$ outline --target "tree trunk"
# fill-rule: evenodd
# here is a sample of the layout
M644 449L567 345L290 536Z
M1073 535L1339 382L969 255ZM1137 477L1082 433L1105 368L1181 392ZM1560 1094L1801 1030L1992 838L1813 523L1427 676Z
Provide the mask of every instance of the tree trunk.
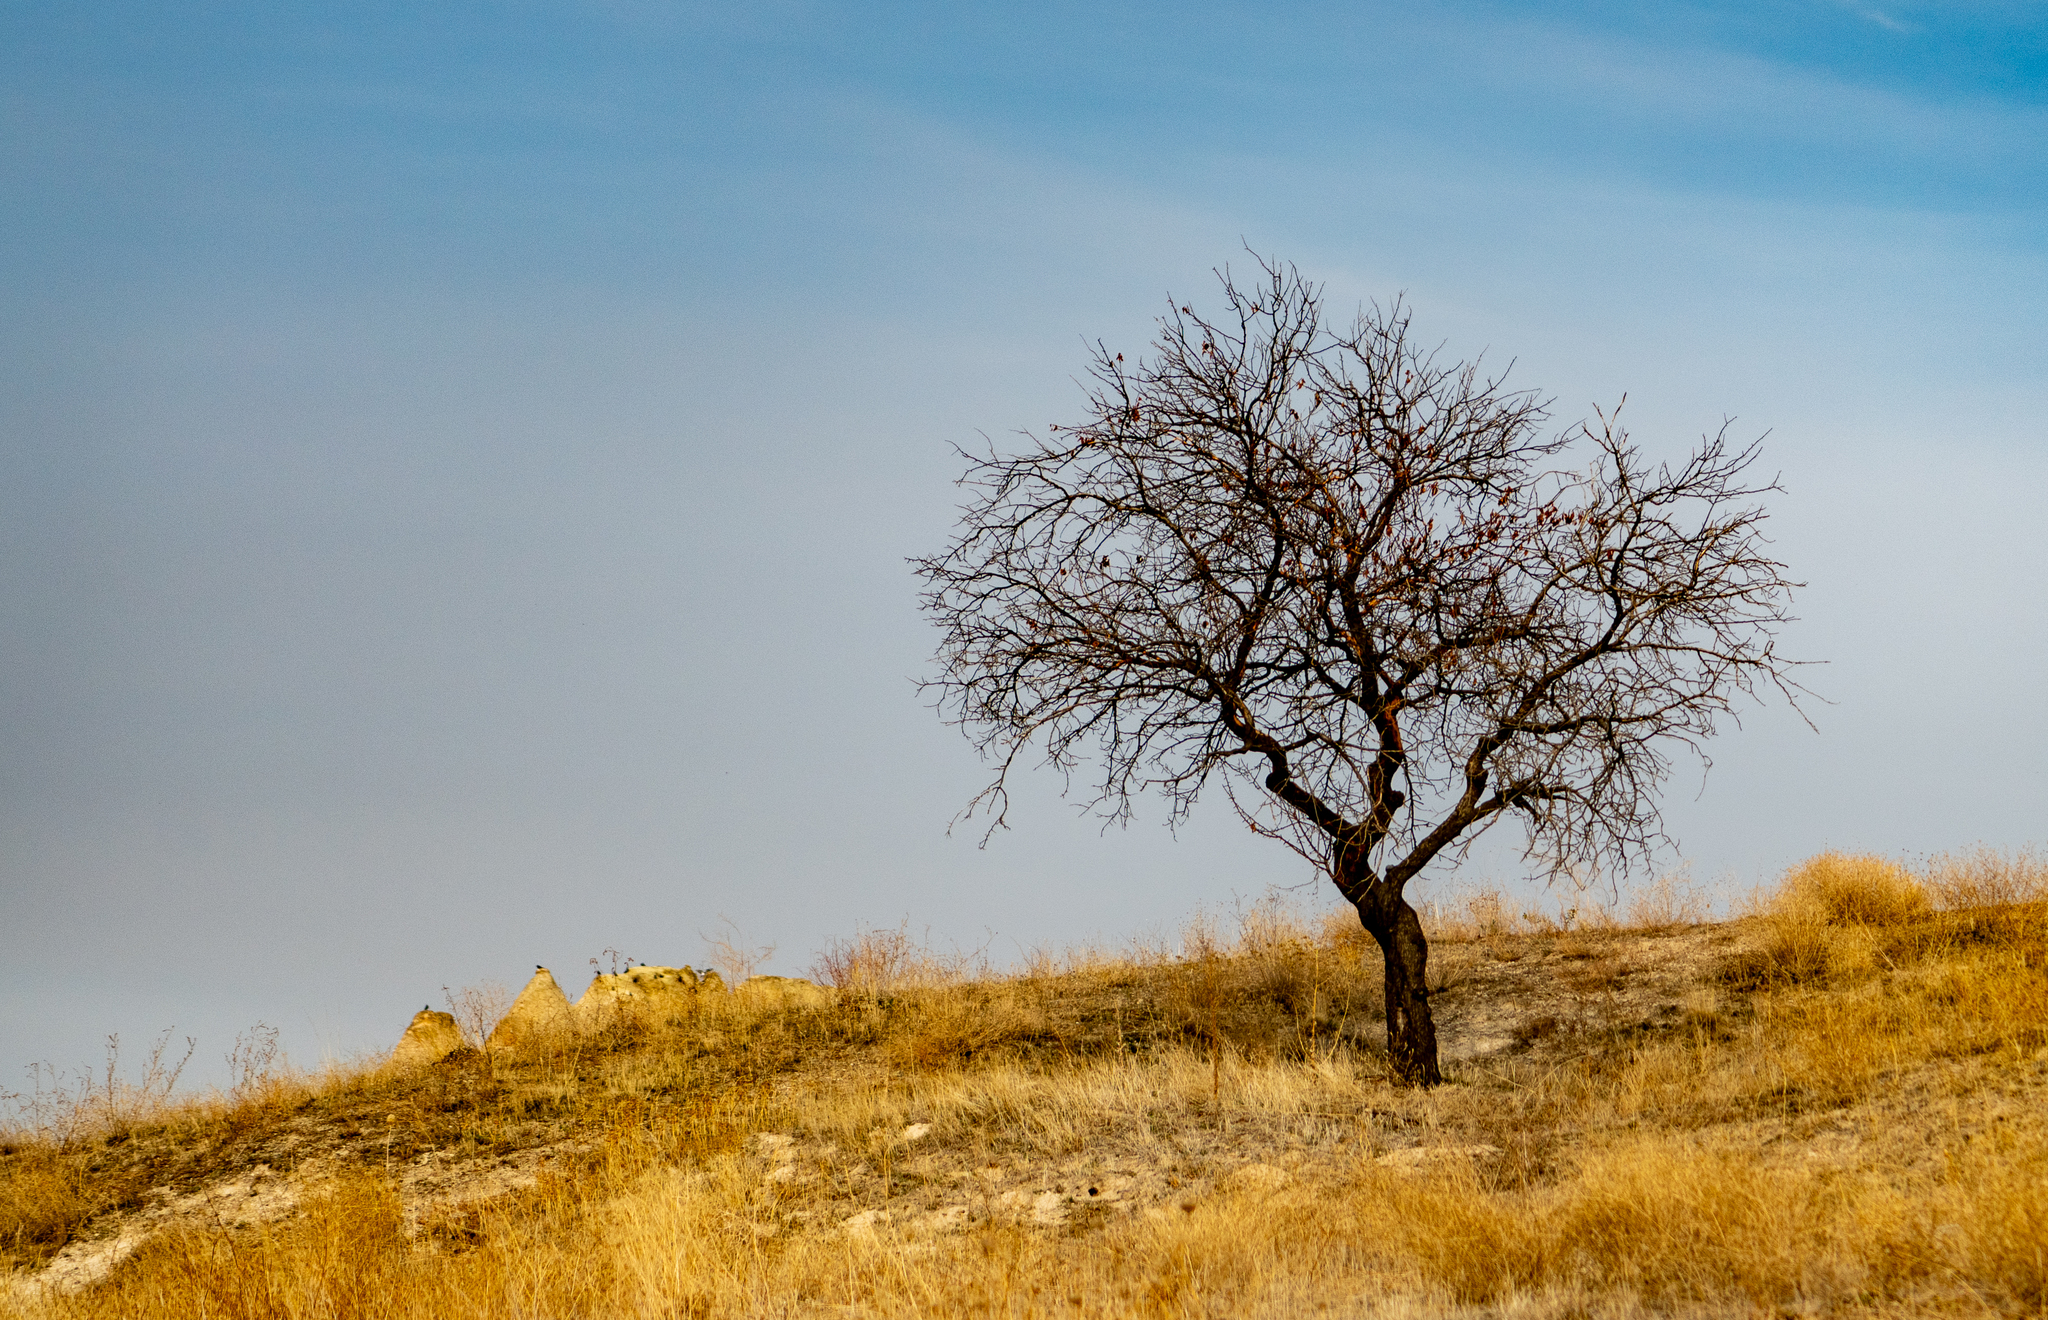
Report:
M1388 1058L1397 1081L1430 1087L1441 1082L1435 1029L1429 1005L1426 979L1428 947L1416 913L1403 896L1399 886L1368 878L1353 901L1363 925L1382 949L1385 967L1385 1000Z

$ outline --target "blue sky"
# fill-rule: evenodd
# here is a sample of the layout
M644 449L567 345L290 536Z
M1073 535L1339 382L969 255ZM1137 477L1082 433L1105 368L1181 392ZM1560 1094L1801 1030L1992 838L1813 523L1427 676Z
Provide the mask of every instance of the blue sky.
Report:
M1171 840L1153 819L1105 837L1043 783L987 851L945 831L980 769L911 691L931 645L903 560L945 537L958 444L1072 416L1084 338L1140 349L1168 294L1198 299L1246 246L1300 263L1340 305L1406 292L1426 332L1555 396L1561 422L1617 400L1652 451L1675 451L1731 415L1785 475L1778 544L1807 587L1787 647L1814 660L1815 733L1780 711L1755 711L1669 793L1669 816L1695 876L1739 889L1826 845L1908 854L2041 840L2048 747L2045 296L2048 291L2048 11L2039 5L1814 4L1317 6L5 5L0 18L0 750L0 1091L32 1060L79 1061L105 1033L193 1032L207 1068L250 1023L279 1024L298 1057L383 1046L439 988L551 963L571 987L606 946L651 962L705 961L702 936L725 913L799 973L828 936L897 920L992 955L1171 928L1191 910L1304 879L1296 862L1214 815ZM1498 857L1440 885L1517 877Z

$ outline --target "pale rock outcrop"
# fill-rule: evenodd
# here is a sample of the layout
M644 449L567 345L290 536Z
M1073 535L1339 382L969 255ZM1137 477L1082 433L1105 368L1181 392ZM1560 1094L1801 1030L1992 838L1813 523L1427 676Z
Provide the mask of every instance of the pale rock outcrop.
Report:
M453 1015L424 1007L415 1016L391 1054L388 1065L399 1070L422 1067L439 1061L463 1046L462 1036Z
M695 1011L699 979L691 967L659 967L642 965L622 972L597 975L573 1008L575 1024L579 1030L593 1031L620 1020L663 1022L689 1016Z
M508 1012L491 1032L487 1044L493 1050L538 1044L597 1030L625 1018L660 1025L685 1019L701 1011L719 1012L734 1008L760 1011L827 1009L837 1001L833 991L800 978L752 976L730 993L718 971L695 972L689 967L634 966L622 972L597 975L573 1007L548 969L539 966ZM414 1019L390 1058L393 1067L418 1067L438 1061L464 1044L452 1015L424 1008Z
M763 1009L783 1008L818 1009L829 1007L834 1001L833 992L804 979L762 975L750 977L734 991L734 1002L747 1007Z
M569 1001L547 968L537 967L534 975L516 998L511 1009L491 1032L488 1043L493 1048L511 1048L544 1043L574 1032L576 1026Z

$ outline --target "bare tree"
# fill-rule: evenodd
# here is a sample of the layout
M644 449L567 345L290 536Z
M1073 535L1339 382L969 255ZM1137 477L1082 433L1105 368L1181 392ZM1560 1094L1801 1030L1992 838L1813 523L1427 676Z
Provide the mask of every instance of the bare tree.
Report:
M1099 769L1088 800L1112 819L1127 820L1136 795L1160 793L1180 820L1207 786L1219 782L1244 820L1322 866L1384 952L1388 1053L1396 1076L1427 1085L1441 1080L1426 983L1427 943L1404 889L1430 863L1452 860L1499 820L1519 820L1530 860L1548 871L1579 864L1625 873L1664 840L1655 801L1675 748L1698 753L1736 697L1799 693L1773 643L1794 586L1767 552L1758 497L1778 488L1747 479L1758 445L1730 447L1725 426L1677 464L1650 464L1610 416L1549 433L1546 401L1415 344L1403 305L1367 308L1347 330L1325 326L1319 292L1291 267L1264 262L1249 288L1223 273L1220 316L1172 307L1149 360L1129 363L1099 343L1092 353L1087 420L968 458L962 525L944 552L915 562L943 637L928 694L998 767L970 809L1003 824L1009 774L1032 751L1069 776L1092 756Z

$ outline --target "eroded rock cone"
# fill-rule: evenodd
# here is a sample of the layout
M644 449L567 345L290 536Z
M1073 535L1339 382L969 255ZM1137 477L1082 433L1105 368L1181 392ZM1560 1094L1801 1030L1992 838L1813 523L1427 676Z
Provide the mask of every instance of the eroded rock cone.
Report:
M463 1041L455 1020L451 1014L423 1008L414 1017L390 1056L388 1067L404 1069L422 1067L439 1061L463 1046Z
M596 1030L625 1017L651 1021L667 1021L687 1017L694 1011L699 978L691 967L638 966L619 973L597 975L572 1010L577 1028L586 1031Z
M549 970L538 966L534 975L516 998L511 1009L491 1032L488 1043L492 1049L515 1048L548 1042L574 1031L575 1025L570 1004Z

